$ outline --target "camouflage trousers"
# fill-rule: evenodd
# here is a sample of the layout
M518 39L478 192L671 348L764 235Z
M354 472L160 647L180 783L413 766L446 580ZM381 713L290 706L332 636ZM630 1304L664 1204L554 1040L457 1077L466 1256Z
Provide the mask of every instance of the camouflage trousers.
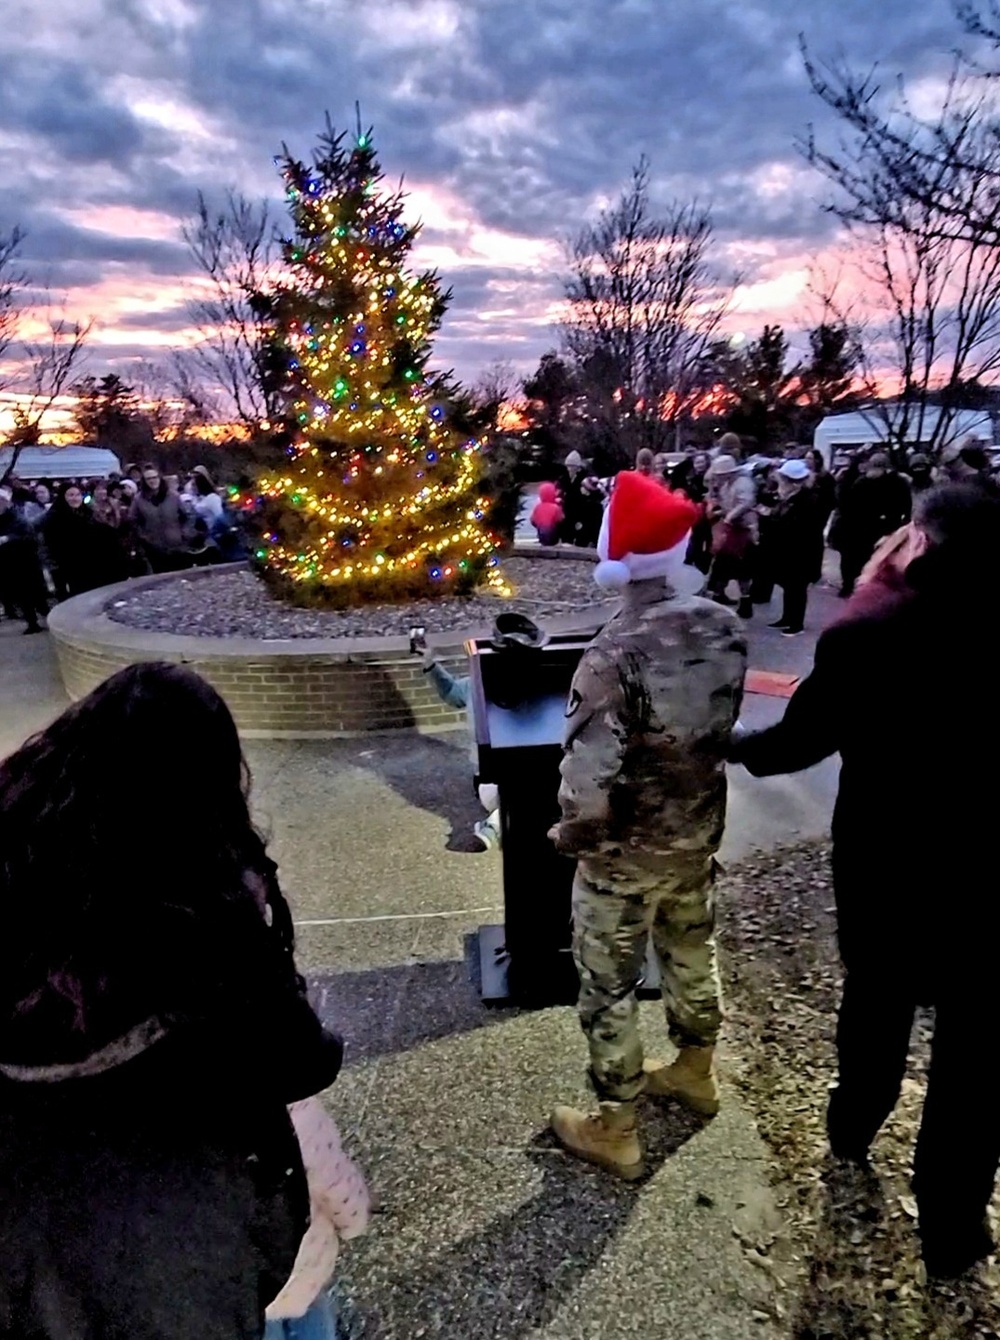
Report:
M714 857L703 852L617 859L579 859L573 892L574 954L581 981L579 1008L581 1023L589 1043L592 1081L599 1100L612 1103L632 1101L642 1089L643 1051L639 1034L636 989L641 979L650 935L660 967L663 999L671 1038L679 1046L710 1046L716 1044L722 1019L721 998L714 934Z

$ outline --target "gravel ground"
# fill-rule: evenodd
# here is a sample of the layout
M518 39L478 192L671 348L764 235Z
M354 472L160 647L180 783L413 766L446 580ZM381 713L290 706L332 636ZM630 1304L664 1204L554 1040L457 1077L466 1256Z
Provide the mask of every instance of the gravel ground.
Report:
M249 570L229 571L190 580L182 576L117 600L106 612L117 622L149 631L171 632L182 635L262 638L266 640L392 635L404 635L410 626L423 625L430 634L489 624L502 609L515 609L538 618L569 614L598 602L591 561L513 557L503 563L503 572L515 593L511 601L488 595L411 602L405 605L371 605L347 611L299 609L280 602L263 582Z
M853 1173L832 1163L826 1149L824 1118L828 1093L836 1073L834 1030L840 980L828 847L809 844L759 856L732 870L719 897L724 911L724 966L728 979L728 1029L733 1057L728 1070L749 1103L773 1155L778 1201L791 1227L790 1244L757 1245L761 1266L779 1281L785 1319L795 1340L969 1340L1000 1336L1000 1299L997 1269L992 1261L951 1286L927 1285L915 1230L916 1207L910 1190L911 1160L925 1087L932 1019L918 1016L901 1102L873 1148L872 1174Z

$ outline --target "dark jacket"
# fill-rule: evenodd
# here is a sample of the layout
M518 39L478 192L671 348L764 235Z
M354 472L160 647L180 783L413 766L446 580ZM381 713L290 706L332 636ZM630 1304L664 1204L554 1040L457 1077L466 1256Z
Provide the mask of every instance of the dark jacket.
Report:
M817 538L821 531L815 500L808 488L803 487L794 494L777 502L768 521L766 541L774 580L781 586L803 584L813 581L815 577Z
M881 537L891 534L911 518L911 500L909 488L902 476L892 472L876 477L862 476L845 493L839 505L839 522L838 533L841 552L846 548L870 555Z
M837 491L836 482L832 474L827 470L815 475L810 486L821 528L824 529L834 510L837 500Z
M6 510L0 513L0 576L14 569L19 568L37 554L35 536L30 526L13 506L9 506Z
M87 506L73 509L61 501L52 506L41 524L47 555L56 568L70 595L82 593L124 578L128 575L123 553L115 532L97 522Z
M812 672L795 692L780 723L734 744L731 757L757 776L796 772L839 752L842 765L833 823L834 869L842 953L846 963L876 956L890 969L917 971L939 979L973 970L972 959L980 948L995 956L1000 923L991 837L1000 807L1000 788L993 766L1000 750L1000 714L983 691L995 653L992 624L983 618L984 596L970 589L967 576L949 574L933 553L911 564L907 577L912 592L880 601L864 616L832 626L819 638ZM943 944L961 925L960 943Z
M289 1275L310 1214L307 1187L286 1104L329 1086L340 1067L341 1046L315 1018L287 957L262 937L254 953L225 968L200 1015L153 1015L116 1030L114 1041L83 1056L68 1034L53 1043L52 1029L9 1024L0 1031L0 1336L5 1340L202 1340L250 1340L263 1334L263 1312Z
M36 536L31 526L15 508L9 507L0 514L0 601L6 607L18 607L25 618L32 620L35 611L43 613L47 610L45 581L41 569Z

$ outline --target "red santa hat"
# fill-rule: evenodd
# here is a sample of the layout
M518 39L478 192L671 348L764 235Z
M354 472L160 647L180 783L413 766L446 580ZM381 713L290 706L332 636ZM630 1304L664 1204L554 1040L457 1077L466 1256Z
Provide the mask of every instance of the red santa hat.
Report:
M633 471L623 471L618 475L603 520L597 548L600 561L595 570L595 582L606 589L620 589L632 581L674 576L683 564L690 532L699 515L699 508L680 493L672 492L656 480Z

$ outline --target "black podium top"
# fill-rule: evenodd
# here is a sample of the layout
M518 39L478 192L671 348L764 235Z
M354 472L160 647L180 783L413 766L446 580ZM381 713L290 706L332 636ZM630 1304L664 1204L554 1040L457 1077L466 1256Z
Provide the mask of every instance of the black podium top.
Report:
M479 757L479 775L483 781L499 780L495 770L505 771L518 751L561 750L567 698L575 669L590 639L577 634L555 635L541 650L498 650L486 639L466 642L466 650L470 659L470 695L474 731Z

